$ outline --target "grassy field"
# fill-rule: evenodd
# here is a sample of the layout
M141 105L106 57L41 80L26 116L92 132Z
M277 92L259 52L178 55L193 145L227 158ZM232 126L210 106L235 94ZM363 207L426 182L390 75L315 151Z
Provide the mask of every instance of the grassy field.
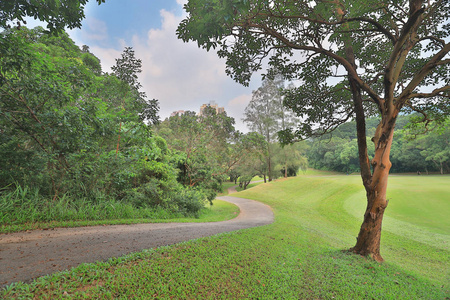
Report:
M179 299L449 299L449 252L450 233L446 213L450 208L450 176L390 176L389 192L390 203L386 211L383 227L381 252L386 261L379 264L362 257L343 251L354 245L365 207L364 193L358 176L307 174L295 178L259 185L249 190L241 192L236 196L259 200L271 206L275 214L275 222L271 225L224 234L151 250L95 264L86 264L65 272L42 278L29 285L19 284L8 287L3 293L4 298L25 298L126 299L130 298Z

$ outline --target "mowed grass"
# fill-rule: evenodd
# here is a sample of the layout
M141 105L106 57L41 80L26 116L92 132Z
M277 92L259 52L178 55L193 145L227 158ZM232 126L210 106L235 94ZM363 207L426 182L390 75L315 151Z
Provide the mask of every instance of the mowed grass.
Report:
M258 200L271 206L275 214L275 222L270 225L200 239L166 247L146 251L128 256L94 264L86 264L65 272L42 278L29 285L19 284L8 287L3 293L4 298L28 298L51 299L57 298L90 299L126 299L131 298L154 299L449 299L449 235L446 218L441 218L441 211L449 211L450 184L444 188L444 199L430 190L426 193L431 213L421 215L422 218L436 219L433 226L425 225L426 221L414 222L415 218L401 211L409 200L413 206L415 189L403 189L403 182L417 189L417 183L400 176L391 176L389 195L391 199L386 215L382 237L382 254L386 261L380 264L359 256L343 251L354 245L364 211L365 202L363 190L358 176L333 175L319 176L315 174L259 185L236 196ZM449 177L424 177L418 182L426 188L441 184L435 182ZM408 229L419 229L419 234ZM401 189L396 196L397 184Z
M449 214L450 210L450 177L439 175L423 176L391 175L389 179L387 197L389 201L388 208L386 209L387 223L390 223L391 218L400 221L415 225L431 232L445 234L449 234L450 222ZM346 201L346 208L354 215L359 215L366 204L358 199L365 196L363 190L360 194L356 194Z
M450 189L450 176L433 175L431 176L391 176L389 197L390 201L390 208L392 211L389 215L396 219L418 225L432 231L449 234L450 226Z

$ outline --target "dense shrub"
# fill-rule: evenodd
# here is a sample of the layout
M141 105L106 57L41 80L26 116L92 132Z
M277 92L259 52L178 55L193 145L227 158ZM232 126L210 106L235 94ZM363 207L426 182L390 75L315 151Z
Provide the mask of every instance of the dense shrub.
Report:
M205 207L206 201L206 197L204 193L196 189L182 188L172 195L172 200L175 205L176 203L177 211L187 216L191 216L198 217L201 210Z

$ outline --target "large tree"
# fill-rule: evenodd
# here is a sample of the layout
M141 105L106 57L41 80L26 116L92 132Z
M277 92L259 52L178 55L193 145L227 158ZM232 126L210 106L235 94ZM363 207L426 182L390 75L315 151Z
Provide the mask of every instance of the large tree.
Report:
M283 106L283 97L281 92L284 87L284 82L282 76L276 75L274 79L266 78L258 89L252 92L252 98L244 112L244 121L251 130L258 133L264 137L266 141L265 162L266 169L264 173L264 180L268 179L270 181L275 178L279 177L279 170L274 168L274 157L281 158L279 162L283 161L283 167L285 171L284 175L287 177L287 168L289 152L290 147L284 147L278 150L277 136L277 132L288 128L295 125L298 120L294 114ZM294 87L290 84L289 88Z
M159 105L157 99L148 100L145 92L138 91L143 87L138 80L138 74L142 72L142 61L135 57L135 53L132 47L126 47L122 53L121 58L116 59L116 64L111 68L115 76L121 81L122 85L118 92L120 98L120 108L127 111L131 109L125 106L126 101L124 100L131 95L135 100L130 104L141 109L140 114L141 120L156 124L160 121L157 113L159 109ZM120 146L121 133L122 129L122 121L119 124L119 131L116 152L118 154Z
M372 0L299 1L235 0L191 0L184 6L188 15L179 25L178 36L185 41L196 40L199 46L208 49L219 47L218 55L227 60L227 73L240 83L248 84L252 73L262 68L266 57L270 68L268 76L281 73L287 80L300 80L301 86L286 92L285 104L305 120L296 130L285 131L284 137L288 140L296 136L303 138L329 131L351 118L356 121L360 170L367 197L367 207L356 244L350 251L381 261L380 242L383 215L388 203L386 196L388 176L391 165L389 157L395 123L400 112L412 110L422 114L424 122L433 119L438 120L444 115L449 113L450 45L448 41L450 28L450 2L445 0L376 1ZM367 117L375 114L379 116L380 122L372 139L375 146L375 156L370 160L367 149L365 122Z
M244 121L251 130L260 134L265 138L267 150L265 151L267 170L265 175L264 173L264 180L266 180L266 173L269 181L272 181L275 171L273 167L274 163L273 158L275 154L273 150L273 144L276 140L276 134L281 129L281 121L282 119L284 124L284 117L281 100L282 98L280 91L284 84L281 78L278 76L276 80L271 80L267 79L262 82L262 86L260 87L252 93L252 99L244 111Z

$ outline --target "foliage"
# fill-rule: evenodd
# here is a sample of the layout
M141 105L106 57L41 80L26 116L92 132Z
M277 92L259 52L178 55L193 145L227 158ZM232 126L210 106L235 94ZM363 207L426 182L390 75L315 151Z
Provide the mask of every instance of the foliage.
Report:
M100 75L102 74L101 63L99 59L89 51L89 47L85 45L83 45L81 51L82 53L81 58L83 62L83 64L87 67L96 75Z
M309 165L308 160L306 156L309 146L306 142L302 141L290 145L286 145L282 147L278 146L279 149L276 151L275 162L276 162L275 169L279 171L281 176L288 177L296 176L299 171L305 172Z
M201 211L205 206L205 195L198 190L192 189L185 189L187 188L178 190L173 196L171 200L177 205L178 211L186 215L191 215L198 218Z
M422 132L415 138L411 129L412 123L408 121L415 117L415 115L409 115L407 116L400 116L398 119L391 151L391 160L393 165L390 171L394 173L413 172L427 173L438 171L441 173L450 172L449 165L449 159L447 154L449 146L448 142L449 126L445 125L439 129L427 132L422 128ZM311 167L324 170L330 170L347 173L359 172L358 154L356 137L355 122L349 122L340 126L331 134L325 135L319 138L312 139L309 143L311 151L307 151L308 161ZM370 118L367 123L367 132L375 132L377 122L375 118ZM369 147L369 156L373 158L374 152L373 147ZM414 127L414 132L417 132L418 128Z
M112 74L102 74L99 60L84 46L81 51L63 31L58 36L46 34L42 28L29 29L22 27L1 32L0 49L0 116L0 164L0 197L18 189L35 191L45 205L31 205L37 213L30 213L28 221L34 221L32 215L45 213L52 205L56 207L61 203L68 207L95 207L100 208L109 203L117 203L125 211L140 209L144 212L159 207L175 212L198 215L200 209L209 193L185 191L177 180L175 167L172 163L172 154L163 138L153 135L145 121L158 122L158 106L156 100L146 100L145 94L139 91L140 85L136 80L141 64L131 48L126 48ZM180 199L180 192L187 197L185 204ZM12 213L2 205L3 213ZM13 204L13 210L19 208ZM79 213L73 213L83 219ZM99 211L99 219L103 218Z
M166 140L169 148L174 152L172 159L179 170L177 180L185 186L194 187L200 187L208 192L208 198L211 202L215 197L215 193L221 190L221 182L224 181L230 164L228 159L234 159L234 157L230 158L230 149L228 143L235 133L234 124L234 119L227 116L225 112L217 114L215 110L211 107L206 107L202 116L198 116L195 112L188 111L180 115L173 116L162 122L158 129L158 134Z
M93 220L98 221L103 220L126 219L138 219L151 218L155 219L172 218L178 216L174 214L169 214L161 209L148 207L142 208L137 207L130 203L122 202L110 198L104 197L104 199L97 198L96 201L84 198L74 198L67 194L61 197L56 201L51 201L39 194L39 190L30 190L26 187L22 189L19 185L15 190L5 192L0 195L0 210L1 214L0 224L10 226L34 223L79 221L82 220L86 221Z
M66 26L70 29L81 28L81 20L85 18L84 11L84 7L88 0L57 0L59 1L49 0L32 1L26 0L9 0L0 2L0 28L9 28L9 22L16 21L20 28L20 22L26 25L25 17L32 17L48 23L47 28L52 32L62 32ZM105 0L95 0L99 5L105 2Z
M263 136L255 132L250 132L246 134L240 134L234 142L233 145L233 152L239 155L240 159L233 167L228 174L235 176L235 183L239 178L239 183L245 187L249 184L252 178L257 175L265 177L267 169L266 167L267 159L266 161L267 153L267 142Z
M408 145L411 146L420 151L420 155L424 158L426 162L432 162L442 175L445 169L448 174L450 171L450 118L447 118L445 121L438 125L437 124L438 128L430 132L426 130L425 126L420 126L425 130L426 134L420 135L417 139L408 141ZM408 137L411 135L407 135Z

